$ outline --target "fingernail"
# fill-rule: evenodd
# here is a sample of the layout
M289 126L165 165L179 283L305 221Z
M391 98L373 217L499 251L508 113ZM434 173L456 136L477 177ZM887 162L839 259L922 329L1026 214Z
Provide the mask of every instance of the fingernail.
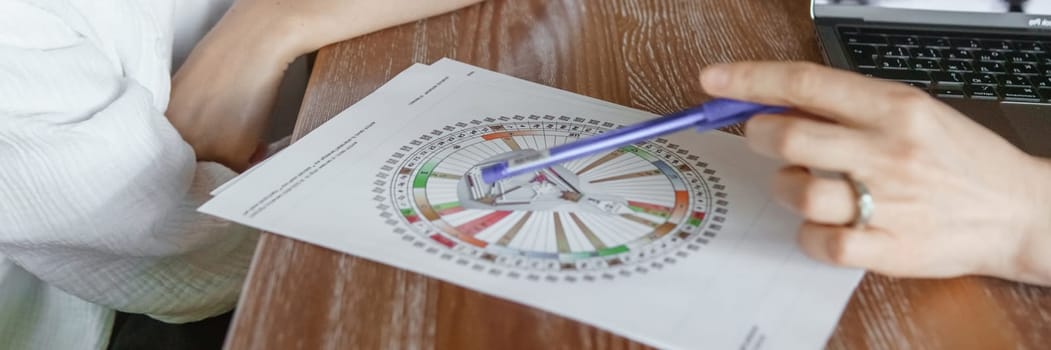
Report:
M703 87L707 89L720 89L726 87L729 83L729 72L723 65L714 65L708 67L703 71L701 79Z

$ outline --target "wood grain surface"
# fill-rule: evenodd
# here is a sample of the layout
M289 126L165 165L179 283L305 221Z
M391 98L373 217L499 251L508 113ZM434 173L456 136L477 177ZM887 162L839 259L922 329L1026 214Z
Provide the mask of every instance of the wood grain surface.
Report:
M301 137L416 62L428 63L447 57L547 85L657 113L671 112L707 99L698 82L698 72L709 63L748 60L822 60L809 16L809 0L490 0L485 3L442 16L401 26L325 48L319 52L294 136ZM577 322L412 273L268 233L262 238L226 344L228 349L634 349L645 346ZM903 280L868 274L857 291L827 347L834 349L940 348L949 349L1041 349L1051 345L1051 290L985 278L963 278L948 280Z

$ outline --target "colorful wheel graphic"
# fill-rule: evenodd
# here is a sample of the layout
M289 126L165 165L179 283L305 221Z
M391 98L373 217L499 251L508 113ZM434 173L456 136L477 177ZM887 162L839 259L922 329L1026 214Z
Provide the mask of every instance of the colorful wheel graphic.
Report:
M580 118L545 116L513 116L469 121L421 135L391 157L378 175L376 192L380 210L403 239L442 258L489 274L523 279L572 282L625 277L660 269L697 250L716 236L726 213L725 190L713 170L683 149L662 139L621 148L611 152L582 159L488 185L466 175L479 164L517 152L547 148L618 127L614 124Z

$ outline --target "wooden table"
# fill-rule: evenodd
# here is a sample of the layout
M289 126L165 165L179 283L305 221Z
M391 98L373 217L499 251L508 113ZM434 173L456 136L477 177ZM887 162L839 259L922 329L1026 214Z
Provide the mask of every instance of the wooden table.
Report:
M366 95L415 62L429 63L446 56L532 81L658 113L673 111L706 99L697 80L699 70L709 63L745 60L822 60L808 13L809 0L491 0L486 3L432 19L404 25L320 50L294 135L302 136ZM640 348L644 346L586 325L416 274L267 233L262 239L226 345L230 349L375 349L432 348L455 349L577 349ZM851 301L828 347L836 349L889 348L938 348L961 349L1047 348L1051 342L1051 290L985 278L964 278L948 280L903 280L868 274Z

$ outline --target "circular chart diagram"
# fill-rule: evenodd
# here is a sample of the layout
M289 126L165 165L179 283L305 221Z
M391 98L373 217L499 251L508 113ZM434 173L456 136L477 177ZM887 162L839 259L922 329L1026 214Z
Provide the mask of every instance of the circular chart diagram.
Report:
M570 282L623 278L639 274L653 273L690 255L716 238L725 220L728 205L725 189L715 171L697 156L664 139L648 141L488 184L471 175L476 166L521 153L544 149L615 129L621 125L585 118L531 115L494 117L461 122L418 136L389 157L377 175L374 199L384 219L404 241L449 262L495 276L537 281Z

